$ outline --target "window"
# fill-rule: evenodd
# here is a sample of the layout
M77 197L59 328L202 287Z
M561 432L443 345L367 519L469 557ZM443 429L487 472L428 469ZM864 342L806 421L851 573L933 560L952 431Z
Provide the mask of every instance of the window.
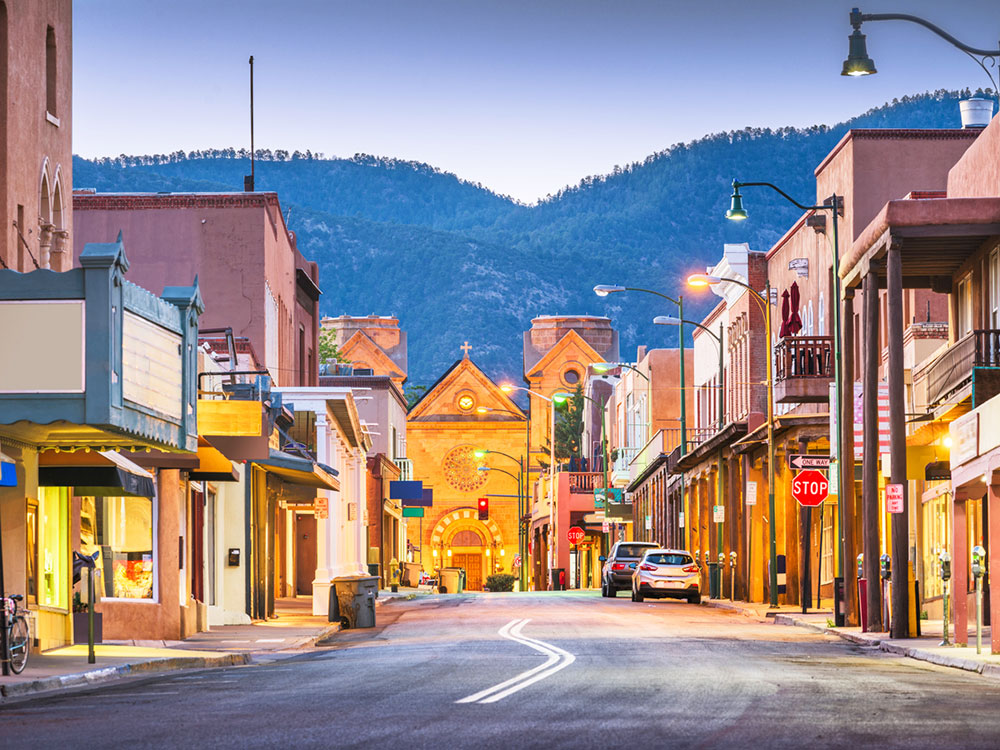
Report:
M101 571L104 597L127 599L154 599L153 500L142 497L83 497L81 501L81 547L84 554L92 554L98 550L97 568Z
M922 546L923 568L922 592L924 600L942 596L942 586L939 570L938 556L941 551L950 548L950 535L948 506L950 495L946 492L935 494L936 489L946 490L950 483L942 482L935 487L929 488L922 505L923 521L923 542Z
M822 291L819 293L818 312L818 322L817 335L822 336L826 336L825 323L825 319L826 313L824 295Z
M971 273L959 281L957 288L955 315L957 338L960 339L972 331L972 307L971 284Z
M300 325L298 333L298 379L300 387L308 385L308 374L306 368L306 355L305 332L304 327Z
M990 328L995 329L1000 328L1000 248L994 248L991 252L989 258L989 294L990 316Z
M48 26L46 36L46 105L47 113L53 116L57 116L57 52L55 34L53 27Z
M38 524L39 539L38 554L38 585L37 600L39 605L61 609L67 609L69 584L67 580L68 560L69 496L67 487L39 487Z
M579 371L573 368L569 368L563 372L563 380L568 385L576 385L580 380L580 375Z
M26 516L26 604L37 604L38 588L38 502L30 499L27 505Z

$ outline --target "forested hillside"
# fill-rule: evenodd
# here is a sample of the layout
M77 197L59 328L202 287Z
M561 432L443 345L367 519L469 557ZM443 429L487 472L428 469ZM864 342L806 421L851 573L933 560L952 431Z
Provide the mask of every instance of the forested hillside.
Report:
M461 354L458 347L467 338L473 345L472 357L493 376L520 378L520 335L535 315L559 313L609 314L622 334L622 356L632 358L636 344L664 345L665 330L652 327L651 318L660 312L644 297L596 298L591 290L595 283L620 283L678 292L683 276L718 259L724 242L749 242L753 248L767 249L796 218L798 210L762 192L745 196L751 219L736 225L724 220L732 179L771 181L803 201L815 200L814 168L850 127L959 127L958 92L938 92L898 100L843 123L800 129L751 129L710 135L688 144L678 144L603 176L590 177L530 207L427 165L365 155L335 160L311 153L258 150L256 188L278 191L291 228L298 233L300 249L320 264L323 314L398 314L409 335L410 382L430 383ZM231 148L208 151L74 161L74 185L106 191L201 191L240 190L249 168L247 152ZM692 304L690 315L699 315L713 303Z

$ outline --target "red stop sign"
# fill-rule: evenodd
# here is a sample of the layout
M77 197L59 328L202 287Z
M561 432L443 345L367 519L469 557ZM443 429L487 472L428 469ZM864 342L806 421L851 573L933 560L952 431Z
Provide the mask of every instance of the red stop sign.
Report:
M807 469L794 476L792 482L792 497L801 505L807 507L819 506L827 497L829 493L829 482L827 477L820 471L813 469Z
M585 533L582 528L574 526L567 530L567 539L572 544L579 544L585 537Z

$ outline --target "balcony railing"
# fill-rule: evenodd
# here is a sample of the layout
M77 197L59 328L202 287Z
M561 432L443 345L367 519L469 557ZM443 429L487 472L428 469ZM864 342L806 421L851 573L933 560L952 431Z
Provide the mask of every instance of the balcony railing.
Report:
M833 338L824 336L789 336L781 339L775 348L775 400L779 403L803 403L827 401L829 397L828 383L834 378L833 353Z
M413 477L413 465L411 460L407 458L396 458L392 460L401 470L400 481L410 481Z
M979 329L971 332L943 350L939 357L914 369L914 388L919 401L921 395L927 406L933 406L941 402L972 381L975 368L985 368L1000 369L1000 329ZM977 400L981 402L987 396L986 389L993 393L997 389L985 381L981 390L978 377L976 382Z
M603 474L599 472L575 472L569 474L569 487L571 493L580 494L592 494L595 488L599 488L603 486Z

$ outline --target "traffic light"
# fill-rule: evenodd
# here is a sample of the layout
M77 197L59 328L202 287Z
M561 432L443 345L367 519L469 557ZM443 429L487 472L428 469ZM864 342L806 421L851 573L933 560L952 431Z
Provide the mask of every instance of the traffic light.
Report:
M478 520L483 521L488 520L489 516L489 500L485 497L478 498Z

